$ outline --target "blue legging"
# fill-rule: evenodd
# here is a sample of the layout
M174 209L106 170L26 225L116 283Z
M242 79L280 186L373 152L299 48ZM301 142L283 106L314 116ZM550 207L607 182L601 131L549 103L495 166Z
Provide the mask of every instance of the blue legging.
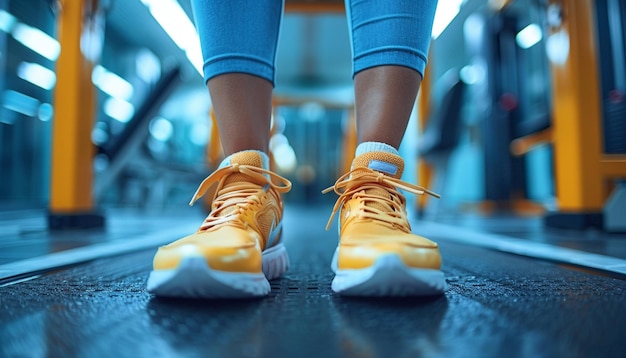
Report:
M195 19L200 37L204 63L204 76L206 81L218 75L237 72L251 74L266 79L274 84L275 76L275 62L277 43L283 11L283 0L192 0ZM423 75L426 64L437 0L345 0L347 17L352 44L353 66L353 75L368 68L384 65L397 65L411 68Z

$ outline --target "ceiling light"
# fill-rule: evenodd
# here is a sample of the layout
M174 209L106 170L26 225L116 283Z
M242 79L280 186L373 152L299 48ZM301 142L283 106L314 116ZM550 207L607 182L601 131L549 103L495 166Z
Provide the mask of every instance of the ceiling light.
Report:
M105 114L112 118L124 123L128 122L134 114L134 106L130 103L121 99L113 97L109 97L105 102L104 105L104 110Z
M464 0L440 0L437 5L433 26L432 33L433 40L434 39L438 38L441 34L453 20L457 16L460 11L461 6Z
M17 75L21 78L44 89L49 90L53 88L56 82L56 76L55 72L37 63L21 62L18 66L17 71Z
M54 111L53 106L49 103L43 103L39 106L38 113L38 117L42 122L46 122L52 119Z
M98 88L112 97L128 101L132 98L134 90L133 86L127 81L118 75L97 64L92 73L92 81Z
M97 145L101 145L107 142L110 138L108 128L108 124L104 122L100 121L98 121L94 126L91 135L92 142Z
M164 142L168 141L172 136L174 128L171 122L166 119L161 117L157 117L151 121L149 127L149 131L153 138L159 141Z
M188 59L197 71L202 75L202 65L203 67L200 45L200 41L194 25L177 1L173 0L141 0L143 4L147 7L154 18L178 47L184 51Z
M459 75L463 82L469 85L477 84L483 82L486 76L484 69L478 65L466 65L459 71Z
M153 83L157 81L161 76L161 64L157 56L148 49L145 48L140 50L136 57L135 65L137 76L147 83Z
M541 40L543 36L542 31L539 25L533 23L527 26L516 34L516 41L519 46L524 49L530 48L536 44Z
M39 29L18 22L12 29L12 36L19 42L48 59L54 61L58 58L61 48L59 42L55 39Z
M13 28L17 21L16 18L9 13L3 10L0 10L0 30L1 30L7 33L11 32Z
M40 104L39 100L19 92L12 90L6 90L3 95L3 99L4 107L15 112L17 112L29 117L32 117L36 115Z
M568 58L570 46L569 36L567 32L562 30L548 36L546 43L546 51L548 59L555 65L562 65L566 63Z

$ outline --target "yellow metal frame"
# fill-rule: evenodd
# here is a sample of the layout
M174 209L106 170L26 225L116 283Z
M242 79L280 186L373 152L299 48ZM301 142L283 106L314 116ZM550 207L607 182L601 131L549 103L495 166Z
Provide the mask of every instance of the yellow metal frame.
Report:
M566 213L576 213L601 212L610 191L610 179L626 177L626 155L606 155L602 153L601 107L595 25L594 18L593 0L565 0L556 2L562 6L564 15L562 27L554 31L564 31L568 34L570 43L568 58L564 64L551 64L554 101L552 135L554 146L556 191L559 211Z
M511 153L516 156L521 156L526 154L536 147L540 145L553 142L552 128L547 128L536 133L530 134L526 136L516 139L511 143L510 148Z
M81 51L81 37L85 31L95 31L92 14L98 6L98 0L59 0L60 8L58 26L61 52L56 65L57 81L54 94L54 105L55 111L53 127L51 182L49 209L52 216L90 214L93 210L93 158L95 151L91 138L96 102L94 85L90 82L94 64L86 58Z
M430 65L425 68L424 76L421 83L420 92L417 99L418 127L418 137L420 137L426 127L428 119L431 114L431 95L433 84L430 74L430 67L433 65ZM428 164L425 160L419 160L417 170L418 185L427 188L431 186L434 174L432 166ZM429 195L418 195L416 199L417 201L416 205L419 212L422 212L426 206L429 199ZM432 63L433 53L433 47L431 44L429 56L429 62Z
M216 116L213 107L211 107L210 112L211 128L210 133L209 142L206 148L206 152L209 166L212 169L216 169L223 157L222 148L221 142L218 129Z

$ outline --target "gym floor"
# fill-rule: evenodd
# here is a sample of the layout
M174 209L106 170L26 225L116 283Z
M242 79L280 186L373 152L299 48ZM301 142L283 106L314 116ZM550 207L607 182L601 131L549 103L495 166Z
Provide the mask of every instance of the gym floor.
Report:
M0 219L0 356L13 357L179 356L252 357L417 357L622 357L626 332L626 236L592 231L561 231L545 229L538 218L451 216L434 221L412 221L414 231L440 243L448 289L443 296L422 298L360 299L342 297L332 293L330 262L337 240L336 229L324 230L331 207L288 205L285 215L285 238L292 264L286 276L271 282L272 292L267 298L248 300L188 300L155 298L144 289L156 246L173 240L198 226L204 215L197 210L149 213L129 210L107 211L107 230L49 233L45 228L44 213L26 211L10 213Z

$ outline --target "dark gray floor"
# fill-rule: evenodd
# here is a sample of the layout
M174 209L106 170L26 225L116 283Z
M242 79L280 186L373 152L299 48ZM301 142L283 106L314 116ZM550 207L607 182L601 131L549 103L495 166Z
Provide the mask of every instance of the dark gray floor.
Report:
M336 243L336 230L324 231L328 209L291 207L285 218L286 239L293 266L284 278L272 281L272 294L265 299L238 301L165 300L153 297L144 290L154 250L146 250L117 257L101 259L0 288L0 356L13 357L33 356L72 357L112 356L127 357L215 356L220 357L340 357L623 357L626 337L626 281L551 263L459 244L439 238L449 288L444 296L419 299L354 299L338 297L331 292L329 262Z
M560 247L567 248L619 258L626 259L626 233L608 233L601 230L591 228L586 230L572 230L546 227L543 216L517 216L509 214L487 215L481 215L474 213L451 211L435 218L436 222L477 231L499 234L541 243L546 243Z
M157 233L178 226L190 228L197 227L204 217L203 213L197 208L190 208L181 203L180 207L150 211L126 208L115 208L104 211L106 222L104 229L94 230L72 230L51 232L47 231L46 212L42 210L5 211L0 213L0 265L83 247L106 243L125 242L149 233Z

